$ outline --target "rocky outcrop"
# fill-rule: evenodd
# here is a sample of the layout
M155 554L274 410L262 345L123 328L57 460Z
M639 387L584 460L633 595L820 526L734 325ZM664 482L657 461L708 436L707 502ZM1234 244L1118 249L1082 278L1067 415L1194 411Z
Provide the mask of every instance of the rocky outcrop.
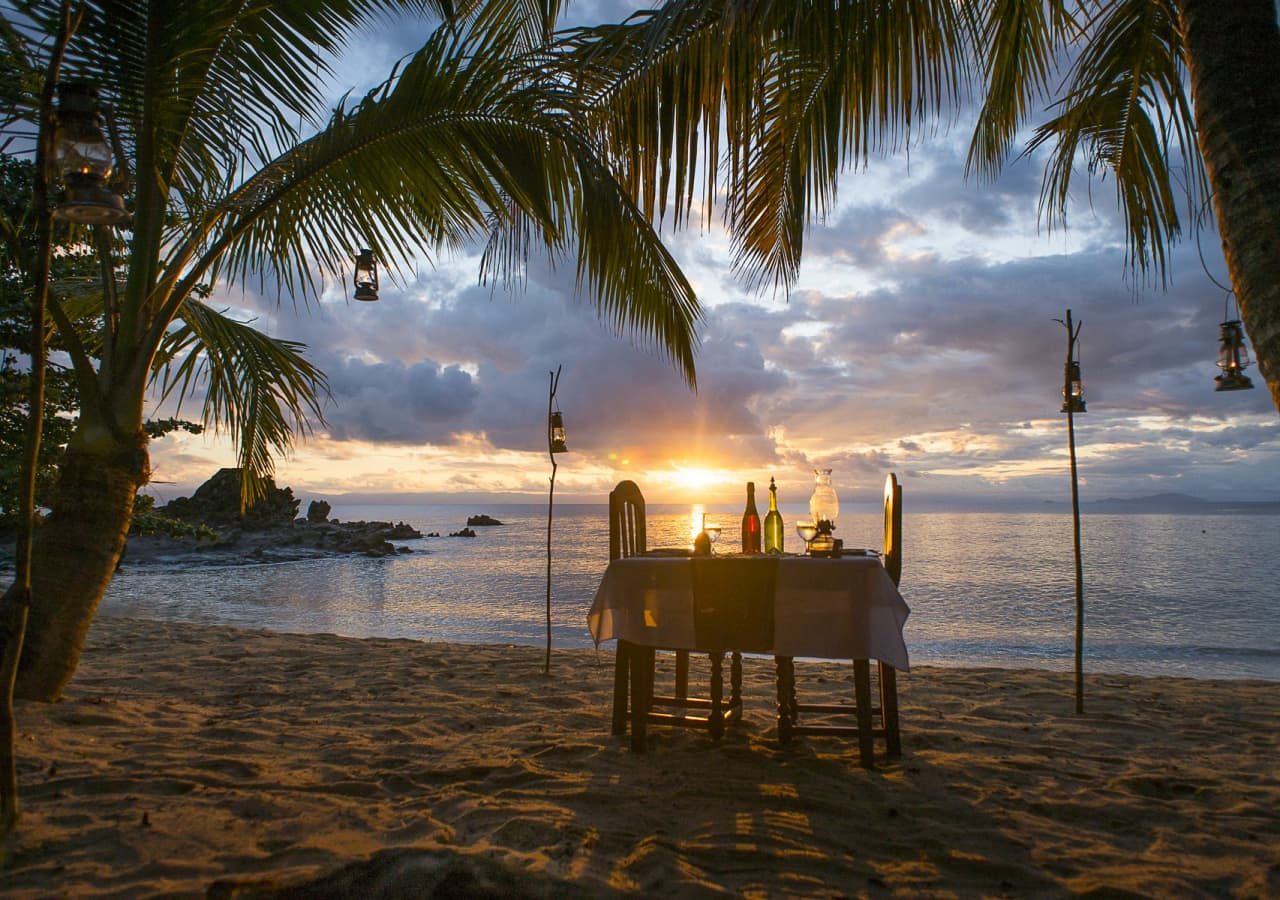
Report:
M241 490L241 470L237 468L223 468L196 490L191 497L179 497L157 510L160 514L195 525L206 525L216 530L222 527L237 526L250 530L271 528L289 524L297 516L300 500L294 498L290 488L277 488L271 478L265 479L265 496L241 514L240 508Z
M241 516L239 510L240 470L232 468L222 469L187 498L180 498L155 511L160 515L213 529L218 538L212 542L162 534L130 535L123 564L229 564L249 562L295 560L349 554L383 557L412 552L411 548L391 543L423 536L409 524L382 522L344 522L326 519L332 507L325 500L311 502L305 518L296 518L300 501L294 498L290 488L278 488L268 479L266 497Z
M477 527L500 526L504 523L485 514L478 514L480 515L469 516L467 520L466 525L470 527Z
M207 565L296 560L354 554L381 557L413 552L408 546L396 546L391 542L420 538L422 534L406 523L373 522L313 522L301 517L285 525L266 529L225 528L218 531L219 539L212 543L160 535L130 536L122 564L172 564Z

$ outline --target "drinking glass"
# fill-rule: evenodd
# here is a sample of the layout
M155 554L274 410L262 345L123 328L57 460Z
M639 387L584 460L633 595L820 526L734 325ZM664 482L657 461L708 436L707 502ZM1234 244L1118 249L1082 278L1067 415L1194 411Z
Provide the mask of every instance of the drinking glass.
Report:
M798 536L804 541L807 553L810 544L813 540L817 533L817 525L813 522L803 521L805 522L797 522L795 527Z
M714 555L714 546L718 541L721 534L722 528L719 524L713 523L704 523L703 528L704 532L708 535L709 540L712 546L712 552Z

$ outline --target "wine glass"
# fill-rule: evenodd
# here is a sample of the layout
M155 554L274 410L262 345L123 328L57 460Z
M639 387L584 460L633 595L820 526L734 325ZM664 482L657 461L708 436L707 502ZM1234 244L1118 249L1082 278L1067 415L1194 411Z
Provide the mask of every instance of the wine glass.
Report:
M722 528L719 524L713 523L704 523L703 530L707 535L712 546L712 552L714 555L714 546L718 541L721 534Z
M806 547L806 552L808 552L809 546L817 534L817 525L813 522L807 521L797 522L795 527L798 535L804 542Z

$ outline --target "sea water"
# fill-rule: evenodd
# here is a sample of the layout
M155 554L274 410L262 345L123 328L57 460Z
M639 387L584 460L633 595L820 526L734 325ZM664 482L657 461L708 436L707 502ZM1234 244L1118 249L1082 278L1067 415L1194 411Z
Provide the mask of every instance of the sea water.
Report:
M299 632L544 646L546 636L548 519L546 505L456 506L336 506L331 515L347 520L405 521L424 533L459 531L469 514L488 513L505 524L476 530L476 538L438 537L399 542L415 552L386 558L351 556L290 562L213 566L124 565L101 605L104 614ZM1280 516L1117 515L1085 513L1082 522L1086 671L1280 680ZM1071 670L1075 635L1075 584L1071 515L1031 513L907 513L904 518L904 563L900 591L912 610L904 632L913 664ZM557 504L551 531L551 626L553 647L591 647L585 616L609 558L606 506ZM649 547L689 545L690 507L650 505L647 517ZM881 548L883 525L879 510L853 508L842 513L837 532L847 547ZM739 511L710 509L725 529L717 551L736 551ZM789 551L801 548L792 526L805 511L784 506Z

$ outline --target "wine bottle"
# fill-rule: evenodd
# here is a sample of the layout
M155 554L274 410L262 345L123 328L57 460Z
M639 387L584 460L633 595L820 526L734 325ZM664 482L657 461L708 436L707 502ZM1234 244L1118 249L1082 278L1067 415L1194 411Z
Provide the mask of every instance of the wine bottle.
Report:
M777 492L775 480L771 478L769 490L769 509L764 521L764 551L769 554L782 554L784 550L784 523L777 504Z
M761 521L755 503L755 487L754 482L747 482L747 501L742 522L742 552L746 554L757 554L762 552L761 537Z

